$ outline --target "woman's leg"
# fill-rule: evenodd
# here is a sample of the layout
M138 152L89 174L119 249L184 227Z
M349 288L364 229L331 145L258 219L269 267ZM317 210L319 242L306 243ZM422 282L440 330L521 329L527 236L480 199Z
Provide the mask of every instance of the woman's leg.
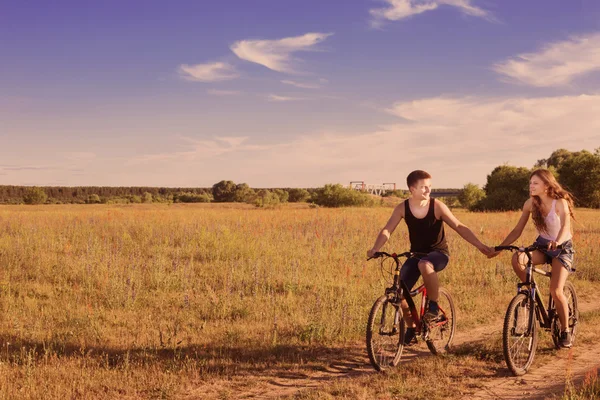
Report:
M526 274L525 270L527 262L527 257L525 253L521 252L517 252L513 254L512 263L513 269L519 278L521 282L524 282L526 278ZM545 263L546 257L542 252L535 250L532 254L532 259L533 265L537 265Z
M562 332L568 330L568 305L566 297L564 295L564 286L569 274L569 272L558 259L554 258L552 261L552 274L550 282L550 293L555 303L555 305L559 318Z

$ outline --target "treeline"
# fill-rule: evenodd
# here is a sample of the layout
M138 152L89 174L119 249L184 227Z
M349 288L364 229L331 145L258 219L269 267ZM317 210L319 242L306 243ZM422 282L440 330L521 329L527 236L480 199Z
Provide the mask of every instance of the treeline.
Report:
M44 187L0 186L0 203L7 204L117 204L140 203L182 203L237 202L252 204L258 207L271 207L290 202L306 202L321 206L332 207L357 206L372 206L382 204L382 200L374 196L351 189L342 185L329 184L319 188L279 188L275 189L257 188L252 188L245 183L238 183L228 180L223 180L208 188L107 187ZM384 193L385 197L395 196L401 198L408 198L408 191L400 189ZM435 189L433 193L458 193L458 189Z
M7 204L41 204L45 203L52 204L82 204L105 203L131 203L154 202L171 202L184 201L192 199L211 198L211 188L176 188L154 187L99 187L95 186L77 187L50 187L0 186L0 203Z
M505 165L496 167L487 177L487 182L483 189L472 183L465 185L458 197L461 204L472 211L520 210L529 195L529 176L536 168L546 168L552 171L560 184L574 195L575 205L579 207L600 208L600 147L593 153L586 150L571 152L565 149L556 150L546 159L541 159L531 168L520 167Z

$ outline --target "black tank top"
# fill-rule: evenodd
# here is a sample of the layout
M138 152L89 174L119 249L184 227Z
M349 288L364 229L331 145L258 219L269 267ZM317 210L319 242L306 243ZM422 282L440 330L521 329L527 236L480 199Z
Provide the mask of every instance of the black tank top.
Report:
M405 218L409 233L409 237L411 245L410 251L417 252L428 253L432 251L438 251L443 253L449 255L448 247L445 234L443 221L436 219L434 209L434 203L435 199L431 198L427 215L421 219L416 218L412 213L409 206L408 200L405 200Z

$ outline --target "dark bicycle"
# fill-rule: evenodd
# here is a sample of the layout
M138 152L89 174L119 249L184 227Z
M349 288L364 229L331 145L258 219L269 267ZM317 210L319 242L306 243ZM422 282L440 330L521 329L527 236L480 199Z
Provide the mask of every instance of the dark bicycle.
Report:
M383 252L377 252L372 258L382 258L382 272L385 259L392 258L396 264L393 270L393 285L385 289L385 294L378 298L372 307L369 315L366 334L367 350L370 361L374 368L379 371L394 367L399 363L404 347L405 323L402 314L401 301L406 300L411 315L416 325L417 336L425 341L430 351L434 354L440 354L449 350L455 331L456 323L454 303L450 294L446 289L440 287L438 303L441 315L436 320L425 323L423 318L428 302L426 287L422 285L410 292L400 277L400 270L401 266L399 259L403 257L409 258L414 257L420 258L427 255L423 253L407 252L400 254L390 254ZM412 298L422 293L419 313Z
M525 253L527 257L526 274L526 281L517 285L517 294L510 302L505 316L503 330L503 347L504 355L507 365L513 374L517 376L525 374L532 364L536 351L538 339L538 329L535 319L539 322L539 327L551 332L552 338L556 348L559 348L560 334L560 324L559 319L552 296L549 294L548 307L545 309L535 281L533 271L547 277L551 277L551 273L534 267L532 262L531 253L536 250L546 250L535 244L528 247L506 246L496 246L495 251L506 250L517 251ZM570 281L566 281L563 291L568 303L568 327L571 331L574 342L579 316L577 297L574 287Z

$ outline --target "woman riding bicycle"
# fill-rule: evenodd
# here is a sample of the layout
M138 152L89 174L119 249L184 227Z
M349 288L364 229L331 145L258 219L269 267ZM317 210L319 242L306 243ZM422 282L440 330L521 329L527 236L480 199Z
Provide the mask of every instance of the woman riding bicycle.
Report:
M573 263L573 250L570 220L573 215L573 202L572 195L559 184L551 172L545 169L538 169L531 173L529 188L531 197L524 203L521 216L515 227L504 240L500 246L510 245L520 237L531 213L535 227L539 233L535 243L546 250L537 250L532 253L532 261L533 265L548 263L552 266L550 285L550 293L556 305L561 327L560 342L561 347L568 348L572 347L572 337L567 325L568 304L563 292L565 283L570 272L574 272ZM525 267L527 263L527 259L524 253L514 253L512 260L512 265L515 272L523 282L526 278ZM491 258L500 253L496 252L488 256ZM560 245L561 249L556 248Z
M378 235L372 249L367 252L367 257L372 257L387 241L396 228L400 221L405 218L408 228L411 247L410 252L428 253L422 259L408 258L400 270L401 277L410 291L422 274L429 301L429 307L424 317L428 321L434 320L438 317L439 309L437 305L439 285L437 273L445 268L449 260L449 254L444 229L444 222L457 232L460 236L480 250L484 255L490 255L494 251L479 241L473 232L456 218L444 203L430 198L431 190L431 175L421 170L417 170L410 173L407 178L407 185L411 193L410 198L397 206L385 226ZM416 335L416 326L410 315L406 302L402 301L403 314L408 327L405 336L405 345L411 344Z

